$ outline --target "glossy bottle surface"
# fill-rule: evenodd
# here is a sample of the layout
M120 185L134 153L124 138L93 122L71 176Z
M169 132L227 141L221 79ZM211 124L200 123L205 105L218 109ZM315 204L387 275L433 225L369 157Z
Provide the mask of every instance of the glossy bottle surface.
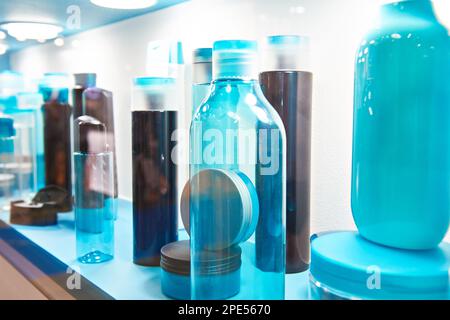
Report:
M434 247L442 240L448 228L450 208L450 43L447 30L439 23L434 14L431 2L427 0L414 0L386 5L381 8L380 25L366 36L357 54L355 81L352 192L352 209L355 222L361 234L368 239L381 244L406 249L426 249Z
M207 188L215 188L217 197L222 197L219 202L230 202L228 188L221 188L225 181L214 180L215 185L195 185L200 183L195 178L198 172L214 169L219 169L225 172L234 172L249 180L255 187L259 203L259 217L256 225L248 235L248 240L238 245L241 249L240 286L239 293L233 298L240 299L284 299L285 241L284 211L285 207L285 134L283 125L277 113L263 96L259 83L255 80L231 79L218 79L213 82L211 93L205 102L198 108L191 125L190 142L191 146L190 165L191 187L200 190ZM204 216L215 214L209 210L200 193L196 195L191 195L191 259L192 299L211 299L210 291L222 290L228 283L214 282L212 276L209 282L204 270L216 267L212 262L208 265L205 261L212 261L212 257L219 254L223 257L231 257L236 249L235 245L227 247L223 244L215 251L210 246L212 235L216 234L218 239L224 239L227 232L226 227L232 225L233 219L231 209L228 225L214 226L204 221L212 221ZM227 220L221 216L222 222Z

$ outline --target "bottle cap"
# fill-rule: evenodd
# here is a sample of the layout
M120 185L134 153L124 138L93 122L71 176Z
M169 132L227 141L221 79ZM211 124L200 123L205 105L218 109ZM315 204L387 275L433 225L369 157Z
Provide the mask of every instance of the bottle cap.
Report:
M256 190L252 182L246 175L241 172L217 169L207 169L199 172L185 186L182 195L180 209L183 223L188 234L190 234L190 216L195 215L197 223L201 223L202 226L209 226L209 229L201 232L202 239L201 240L207 250L220 250L247 241L255 231L259 215L259 202ZM199 212L199 206L201 206L202 212Z
M221 41L215 41L213 48L213 79L234 79L232 78L251 80L258 78L258 63L257 42L248 40L223 40Z
M84 115L85 116L81 116L75 120L74 129L74 151L87 154L95 154L104 153L109 151L106 135L106 129L105 125L96 119L92 117Z
M75 81L75 85L78 86L80 86L86 88L95 87L96 85L96 74L94 73L77 73L79 74L74 74Z
M278 35L267 37L264 47L262 62L262 70L265 71L285 70L308 71L310 68L310 56L309 58L310 50L310 42L308 37L296 35Z
M177 91L176 80L173 78L149 77L134 78L134 84L132 98L132 111L176 111L180 108L177 96Z
M16 133L15 130L14 125L14 121L12 118L6 117L0 117L0 138L9 138L14 137Z
M68 88L70 83L69 76L64 73L45 73L39 84L39 90L43 97L44 102L53 101L57 101L61 103L68 103Z

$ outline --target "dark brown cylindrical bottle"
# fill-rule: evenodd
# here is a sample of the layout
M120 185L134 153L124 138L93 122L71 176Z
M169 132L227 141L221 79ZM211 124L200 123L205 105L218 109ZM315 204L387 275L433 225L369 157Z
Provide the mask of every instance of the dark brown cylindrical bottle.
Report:
M72 171L71 167L72 163L71 140L71 116L72 108L68 103L68 88L58 81L66 80L64 76L57 74L49 74L45 76L48 82L40 86L40 91L43 95L44 100L44 104L42 108L44 124L44 148L45 170L45 182L46 186L54 185L64 189L71 198L72 192ZM66 212L72 210L72 201L68 201L61 211Z
M302 38L297 36L275 36L269 38L269 45L271 49L272 60L275 64L260 74L260 81L263 92L270 103L276 109L283 121L286 130L287 140L287 190L286 213L286 273L295 273L307 270L310 262L310 206L311 156L311 124L312 102L312 87L313 77L312 73L305 71L299 71L298 62Z

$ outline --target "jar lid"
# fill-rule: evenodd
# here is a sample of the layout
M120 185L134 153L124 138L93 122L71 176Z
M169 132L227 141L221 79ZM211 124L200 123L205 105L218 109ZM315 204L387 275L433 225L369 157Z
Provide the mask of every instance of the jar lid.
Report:
M450 244L444 242L436 249L421 251L416 251L396 249L375 244L364 239L357 232L333 232L320 235L313 235L311 239L311 266L310 273L319 286L327 287L341 293L346 297L359 299L448 299L449 295Z
M258 221L259 213L259 203L256 190L252 182L244 173L236 171L217 169L208 169L198 172L184 187L181 199L181 204L180 208L182 220L186 230L190 235L190 210L196 210L195 215L203 226L209 226L208 230L202 233L202 238L201 242L205 245L205 249L214 250L220 250L244 242L249 239L254 232ZM198 213L200 206L204 212Z
M203 275L219 275L231 273L239 269L241 265L241 248L238 246L234 246L225 250L217 251L204 251L200 253L199 266L198 272ZM161 260L160 265L165 271L176 274L188 276L190 275L190 266L191 262L190 255L190 240L185 240L166 244L161 250Z

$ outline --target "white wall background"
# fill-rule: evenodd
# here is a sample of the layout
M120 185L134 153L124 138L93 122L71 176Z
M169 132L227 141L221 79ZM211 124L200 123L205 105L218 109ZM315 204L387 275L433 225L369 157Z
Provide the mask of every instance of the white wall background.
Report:
M315 75L313 114L312 173L312 232L354 228L350 207L353 76L354 55L361 37L373 21L376 5L387 0L195 0L167 9L82 33L66 39L64 47L60 48L51 43L31 47L11 55L11 68L37 77L44 72L97 72L99 86L114 92L115 103L120 195L131 199L131 129L130 96L132 78L145 74L146 60L146 46L149 41L164 39L180 39L190 48L211 45L215 39L246 38L258 39L270 34L303 34L311 37L312 53L312 69ZM436 0L436 7L443 19L450 22L450 0Z

